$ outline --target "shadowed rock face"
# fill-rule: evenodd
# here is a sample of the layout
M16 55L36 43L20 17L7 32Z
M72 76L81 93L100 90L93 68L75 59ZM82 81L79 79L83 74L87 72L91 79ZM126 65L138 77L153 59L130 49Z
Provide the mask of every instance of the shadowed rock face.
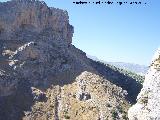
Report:
M143 87L137 98L137 102L134 106L130 108L128 112L129 118L131 120L159 120L160 118L160 87L159 89L160 81L160 49L158 49L153 58L151 63L150 68L148 72L145 77L145 81L144 82Z
M114 119L125 119L127 110L128 110L130 100L126 96L127 91L129 98L136 99L133 97L136 93L128 91L127 87L133 86L138 89L137 84L132 84L134 80L119 74L118 72L108 68L102 64L91 60L87 58L85 53L72 45L73 28L69 23L69 18L67 12L56 8L50 8L43 2L32 0L13 0L8 2L0 3L0 78L0 120L51 120L49 119L56 120L66 119L77 120L93 120ZM113 77L118 74L118 77ZM121 83L124 82L124 87ZM126 81L123 81L124 77Z

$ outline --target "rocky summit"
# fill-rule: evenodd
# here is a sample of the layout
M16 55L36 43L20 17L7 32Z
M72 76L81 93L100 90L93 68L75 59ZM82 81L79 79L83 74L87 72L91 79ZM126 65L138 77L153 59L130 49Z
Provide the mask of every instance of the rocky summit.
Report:
M145 81L144 82L143 87L137 98L137 103L129 109L128 113L129 119L130 120L160 120L160 87L159 88L160 84L160 49L158 49L154 56L148 72L145 77Z
M127 112L130 105L131 104L135 103L137 96L141 89L141 84L134 79L126 75L99 62L96 62L88 58L84 52L72 45L72 38L74 30L73 26L69 24L69 17L67 11L61 10L56 8L48 7L44 2L36 0L13 0L6 2L0 2L0 120L68 120L66 119L75 120L127 120Z

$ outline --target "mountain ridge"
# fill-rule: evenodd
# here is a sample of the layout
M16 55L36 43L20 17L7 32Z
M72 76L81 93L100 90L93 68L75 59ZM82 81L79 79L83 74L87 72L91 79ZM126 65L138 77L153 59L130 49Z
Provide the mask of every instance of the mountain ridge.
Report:
M127 119L127 112L131 104L136 103L136 97L142 87L142 85L133 78L109 67L100 62L97 62L87 58L86 53L72 45L72 38L74 31L74 27L69 22L69 17L66 11L49 7L43 2L32 0L11 0L11 1L0 3L0 75L0 120L59 120L64 119L79 120L84 120L119 119L123 120Z
M147 72L148 68L146 65L142 65L134 63L120 62L112 62L101 60L94 56L88 55L87 56L87 57L92 59L96 61L100 61L106 64L110 64L122 69L132 71L133 72L144 76Z

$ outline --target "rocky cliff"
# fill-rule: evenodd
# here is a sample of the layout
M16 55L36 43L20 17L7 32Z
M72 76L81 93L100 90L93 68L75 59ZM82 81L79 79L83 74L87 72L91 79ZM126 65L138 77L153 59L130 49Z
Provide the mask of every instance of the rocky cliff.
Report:
M148 72L145 77L145 81L144 82L143 87L137 98L137 102L134 106L129 109L128 114L130 120L159 120L160 118L160 86L159 88L160 84L160 49L158 49L153 58L151 63L150 68Z
M135 102L135 99L141 88L141 86L136 80L118 72L102 64L87 58L85 53L72 45L73 26L69 24L69 18L67 12L59 9L49 7L43 2L32 0L14 0L6 2L0 3L0 79L0 120L63 120L67 119L76 120L101 120L110 119L108 120L117 119L127 119L126 113L130 103Z

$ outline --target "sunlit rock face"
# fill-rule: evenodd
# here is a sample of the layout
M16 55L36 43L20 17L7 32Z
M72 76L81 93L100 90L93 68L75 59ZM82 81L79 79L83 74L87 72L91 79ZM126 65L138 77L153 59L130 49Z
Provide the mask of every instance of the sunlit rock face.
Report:
M85 53L72 45L73 27L69 23L69 18L67 12L59 9L49 7L43 2L36 0L12 0L4 3L0 3L0 120L64 120L68 119L75 120L114 120L112 119L121 120L127 119L126 113L129 107L129 102L135 101L135 97L142 86L136 82L136 80L125 75L100 63L87 58Z
M55 74L62 73L67 70L68 70L75 65L68 64L75 58L71 57L69 58L71 55L68 50L71 45L73 32L73 27L69 23L69 18L67 12L59 9L54 8L50 8L43 2L32 0L14 0L4 3L0 3L0 53L1 51L0 60L1 75L0 84L0 96L6 96L12 93L16 90L18 83L20 79L28 81L35 86L37 85L48 86L49 82L44 81L53 81L52 78Z
M51 30L55 32L60 33L59 38L58 40L62 42L62 38L64 40L63 43L65 42L69 44L72 42L73 28L69 23L69 19L67 11L65 11L58 9L54 8L50 8L43 2L38 1L34 0L12 0L12 1L0 4L0 34L1 32L0 37L7 40L14 40L14 39L26 41L33 37L33 35L35 36L48 31ZM52 34L52 38L56 37ZM26 33L24 34L20 34L21 32Z
M130 120L159 120L160 118L160 49L158 49L153 58L151 63L150 68L148 72L145 77L145 81L144 82L143 87L137 98L137 103L129 109L128 114Z

